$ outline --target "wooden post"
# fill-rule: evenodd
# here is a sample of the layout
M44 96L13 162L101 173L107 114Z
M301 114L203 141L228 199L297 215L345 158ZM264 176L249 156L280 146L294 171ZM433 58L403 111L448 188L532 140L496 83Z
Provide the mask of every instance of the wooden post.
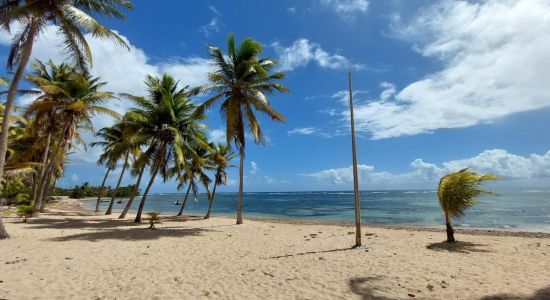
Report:
M356 242L355 247L358 247L362 245L361 238L361 213L359 191L358 176L357 163L356 152L355 129L354 120L353 103L352 80L352 75L350 71L348 75L349 83L349 88L350 110L351 130L352 146L353 168L354 194L355 212L356 234Z

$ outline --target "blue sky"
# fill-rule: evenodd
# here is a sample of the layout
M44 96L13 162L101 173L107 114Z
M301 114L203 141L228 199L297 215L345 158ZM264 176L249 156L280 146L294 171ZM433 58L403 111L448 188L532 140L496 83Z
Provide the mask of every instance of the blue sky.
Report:
M247 144L245 191L341 190L352 188L348 105L346 104L347 70L353 71L358 137L358 157L361 189L395 189L434 188L440 175L465 167L501 175L506 186L547 187L550 174L550 92L547 81L550 75L550 3L544 0L490 1L420 1L314 0L292 1L136 1L125 22L106 21L132 44L130 52L109 42L90 38L94 59L93 74L109 82L107 89L142 95L144 74L170 73L186 84L196 86L205 82L205 76L212 68L207 56L207 44L225 48L228 33L234 33L238 41L250 36L264 44L263 56L278 59L280 69L288 75L283 83L290 88L290 93L270 96L272 105L288 118L286 123L273 123L264 117L260 120L269 143L264 147ZM84 182L100 183L104 169L95 165L99 149L75 153L60 184L70 186ZM62 60L54 27L47 27L34 51L34 58ZM216 107L208 115L209 136L223 141L223 125ZM175 184L156 181L153 192L176 192ZM230 173L230 182L222 191L237 191L237 171L235 167ZM4 33L0 38L0 58L5 61L9 36ZM98 129L113 122L105 117L94 120ZM122 101L108 105L122 112L129 104ZM19 104L24 105L33 99L21 98ZM124 185L135 180L126 176ZM109 181L114 184L115 175Z

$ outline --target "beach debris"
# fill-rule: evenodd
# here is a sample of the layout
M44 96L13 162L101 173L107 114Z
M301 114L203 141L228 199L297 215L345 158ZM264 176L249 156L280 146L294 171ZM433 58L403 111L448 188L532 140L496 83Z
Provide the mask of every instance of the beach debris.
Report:
M355 234L355 232L349 232L346 234L351 235Z
M412 298L416 297L416 295L411 293L408 293L407 295Z
M325 260L325 258L324 257L320 257L317 259L321 260Z
M274 277L276 277L272 274L262 270L262 273L267 276Z
M432 291L433 291L434 287L433 285L429 284L425 287L429 290Z
M72 260L72 258L70 257L65 257L65 260Z

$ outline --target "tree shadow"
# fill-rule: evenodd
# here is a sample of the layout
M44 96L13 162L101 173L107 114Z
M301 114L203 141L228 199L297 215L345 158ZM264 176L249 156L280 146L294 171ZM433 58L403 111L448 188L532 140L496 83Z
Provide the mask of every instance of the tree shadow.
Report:
M546 300L550 299L550 286L543 288L536 291L533 295L526 298L525 296L521 296L510 294L499 294L487 296L481 298L478 300L521 300L519 299L528 300Z
M350 250L354 250L357 248L353 247L351 247L349 248L333 249L329 250L311 251L299 253L284 255L277 256L267 257L267 259L274 259L292 257L297 256L301 256L310 254L314 254L327 253L345 251Z
M64 236L48 239L50 240L64 242L62 241L84 240L94 242L93 241L114 239L121 240L151 240L158 239L162 237L176 237L197 236L209 230L194 228L167 229L159 228L156 230L151 230L146 227L141 226L140 228L132 228L120 229L114 228L101 231L95 231Z
M438 251L451 252L460 253L483 252L490 252L489 250L480 248L487 245L473 243L469 242L463 242L459 241L454 243L450 243L443 241L445 242L434 243L427 245L426 248L431 250Z
M56 219L52 219L47 218L43 219L31 219L28 223L31 228L40 229L84 229L88 228L93 229L104 229L120 227L124 227L143 226L143 223L134 223L133 220L127 219L128 220L110 219L76 219L72 218Z
M355 294L361 296L361 300L389 300L394 299L388 297L376 295L378 293L378 289L376 287L373 283L376 281L382 280L384 278L381 276L371 276L369 277L358 277L352 278L348 281L348 285L351 291Z

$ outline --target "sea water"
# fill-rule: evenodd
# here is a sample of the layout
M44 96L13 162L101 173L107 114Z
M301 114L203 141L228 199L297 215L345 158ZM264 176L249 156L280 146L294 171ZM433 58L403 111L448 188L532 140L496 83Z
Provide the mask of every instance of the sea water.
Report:
M460 228L494 229L505 230L550 232L550 189L519 189L521 190L497 191L499 196L483 196L479 198L480 203L467 210L465 216L454 220L454 224ZM349 222L354 222L354 192L321 191L319 192L277 192L245 193L243 205L244 216L267 218ZM437 199L436 191L429 190L397 190L395 191L364 191L360 193L363 222L393 225L405 225L429 227L444 225L443 215ZM148 196L144 212L158 211L165 215L176 214L180 207L174 203L183 200L184 194L153 194ZM235 216L238 193L216 193L213 209L213 215L226 216ZM206 195L202 194L195 199L190 194L184 214L200 215L205 214L208 206ZM124 207L126 199L122 199L124 203L114 205L115 211L119 211ZM88 208L95 208L95 201L83 201ZM131 211L136 211L141 198L136 198ZM109 203L102 201L101 205L103 212Z

